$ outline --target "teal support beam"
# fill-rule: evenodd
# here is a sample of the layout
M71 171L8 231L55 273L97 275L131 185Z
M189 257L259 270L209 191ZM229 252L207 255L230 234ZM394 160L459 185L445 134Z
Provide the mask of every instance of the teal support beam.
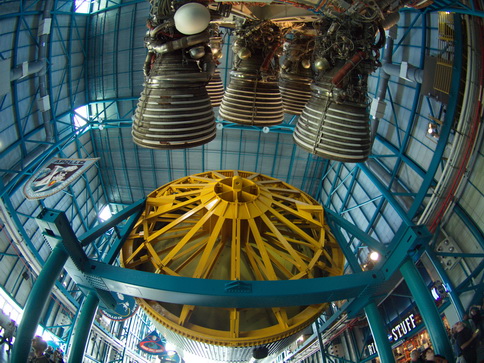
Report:
M363 163L359 163L358 166L379 190L388 202L391 205L398 215L407 226L412 226L413 224L412 219L408 218L407 213L403 207L399 203L391 191L389 187L388 187L376 176L374 172L369 169L367 165Z
M383 320L381 316L375 303L371 302L364 308L365 312L374 340L381 363L393 363L396 361L393 355L391 347L388 338L388 334Z
M454 210L455 214L459 217L469 230L480 246L484 249L484 234L481 228L478 224L462 207L459 203L455 203Z
M428 332L434 351L438 354L444 355L450 362L454 362L452 346L447 335L447 333L433 298L428 288L424 282L416 267L411 259L407 259L400 268L403 277L413 297L421 315Z
M340 229L332 218L327 218L327 222L329 226L345 256L346 262L350 267L353 272L354 273L363 271L359 263L358 259ZM330 210L326 208L325 212L327 213Z
M440 130L440 134L438 143L433 154L432 160L427 170L426 175L422 182L419 190L408 212L407 216L411 221L418 213L424 204L424 200L429 192L429 188L434 182L434 178L439 167L445 150L447 146L449 137L453 129L455 115L458 108L460 83L462 73L463 51L463 36L462 23L460 15L454 14L454 24L455 40L454 55L449 102L447 104L445 115L444 122Z
M143 198L122 210L114 215L109 219L92 228L78 238L81 245L86 246L101 236L109 230L134 214L139 217L142 212L144 208L145 202L145 198Z
M96 293L90 292L85 299L81 307L81 310L75 323L73 343L69 353L68 363L82 363L85 348L89 335L94 317L99 303L99 299Z
M444 268L440 262L437 258L435 252L431 248L427 248L427 252L431 262L439 275L442 281L449 289L448 294L451 301L458 315L460 320L462 320L465 314L465 310L461 302L458 294L455 288L453 283L447 274Z
M337 225L341 227L347 232L360 240L364 244L373 250L379 252L383 257L386 253L386 246L382 243L369 235L369 234L364 232L355 225L341 216L335 212L329 209L325 209L326 218L331 218Z
M324 346L323 340L321 335L321 331L320 326L321 328L322 324L320 324L320 318L318 318L315 323L316 333L317 333L318 341L320 349L321 359L322 357L322 363L327 363L325 347Z
M68 254L62 245L58 244L53 250L33 286L26 303L22 319L19 326L12 354L12 362L27 362L29 352L30 352L31 341L34 336L40 320L42 312L49 298L53 286L58 277L63 269L64 265L68 258Z

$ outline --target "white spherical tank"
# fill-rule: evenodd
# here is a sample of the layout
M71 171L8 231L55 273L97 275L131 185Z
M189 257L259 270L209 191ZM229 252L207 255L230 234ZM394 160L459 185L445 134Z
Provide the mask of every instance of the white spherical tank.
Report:
M176 11L174 16L175 26L178 31L183 34L187 35L191 35L199 33L206 29L210 21L210 12L206 7L199 3L191 2L193 3L188 3L182 6Z

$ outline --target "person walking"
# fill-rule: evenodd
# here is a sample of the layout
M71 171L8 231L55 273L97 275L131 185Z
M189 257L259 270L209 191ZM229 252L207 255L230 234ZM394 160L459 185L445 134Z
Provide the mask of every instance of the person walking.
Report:
M479 333L479 329L473 332L472 330L465 326L463 322L457 322L454 326L455 335L455 339L457 344L461 351L466 363L477 363L477 355L476 351L477 347L477 337Z
M12 345L12 340L17 327L16 326L16 322L12 319L4 328L3 335L0 341L0 345L4 343L6 343L8 347L7 353L11 351Z
M410 362L423 363L425 363L424 359L422 359L420 352L416 349L414 349L410 354Z
M32 339L32 347L33 351L28 361L28 363L50 363L48 358L44 355L44 353L47 348L47 343L39 336L37 336Z

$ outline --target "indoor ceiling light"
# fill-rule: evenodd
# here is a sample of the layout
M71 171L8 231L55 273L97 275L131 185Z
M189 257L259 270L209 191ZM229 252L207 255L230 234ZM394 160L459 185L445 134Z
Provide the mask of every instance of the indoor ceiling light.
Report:
M374 251L372 252L371 252L369 256L372 261L378 261L380 257L380 254L378 252Z

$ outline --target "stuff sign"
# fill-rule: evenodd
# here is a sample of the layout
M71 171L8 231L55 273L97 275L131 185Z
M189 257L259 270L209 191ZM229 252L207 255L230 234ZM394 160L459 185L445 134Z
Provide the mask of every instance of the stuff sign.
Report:
M398 324L393 327L388 337L389 341L396 341L400 339L411 331L417 326L414 314L410 314L410 315ZM377 352L375 344L376 343L372 343L367 346L370 355L372 354L376 354Z

